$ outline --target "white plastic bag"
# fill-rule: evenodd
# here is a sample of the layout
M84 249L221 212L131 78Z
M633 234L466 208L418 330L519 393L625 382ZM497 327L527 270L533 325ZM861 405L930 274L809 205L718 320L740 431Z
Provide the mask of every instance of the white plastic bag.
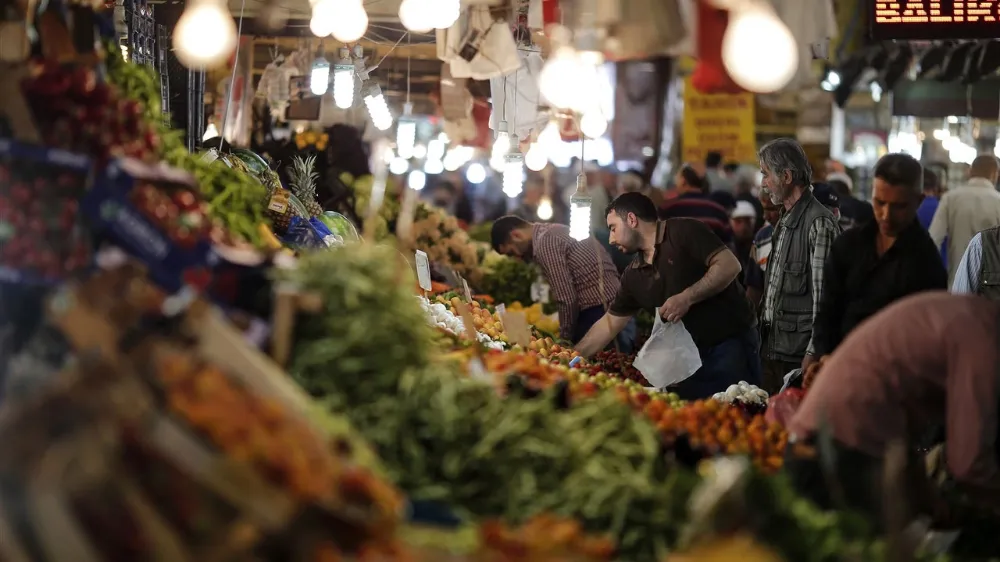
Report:
M683 381L695 373L702 365L699 352L690 334L681 322L671 323L664 323L657 312L651 335L637 355L633 363L651 385L657 388L662 388Z

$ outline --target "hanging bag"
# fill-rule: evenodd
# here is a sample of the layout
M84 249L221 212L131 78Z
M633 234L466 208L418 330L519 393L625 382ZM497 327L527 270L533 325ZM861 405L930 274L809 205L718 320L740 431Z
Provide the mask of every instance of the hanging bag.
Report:
M633 363L651 385L657 388L663 388L687 379L703 365L700 356L691 336L682 322L668 323L663 321L657 312L651 335L637 355Z

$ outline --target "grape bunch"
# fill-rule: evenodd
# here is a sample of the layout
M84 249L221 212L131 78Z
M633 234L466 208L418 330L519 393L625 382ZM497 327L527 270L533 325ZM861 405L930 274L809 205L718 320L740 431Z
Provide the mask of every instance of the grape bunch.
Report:
M635 354L627 354L616 351L601 351L594 356L590 361L591 365L589 368L590 374L595 375L600 372L604 372L613 377L625 380L632 381L647 387L651 386L642 374L633 364L635 358Z

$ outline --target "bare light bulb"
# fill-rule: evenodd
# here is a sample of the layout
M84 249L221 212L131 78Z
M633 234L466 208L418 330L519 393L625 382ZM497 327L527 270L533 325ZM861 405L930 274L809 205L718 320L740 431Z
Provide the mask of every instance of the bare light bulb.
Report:
M524 159L522 154L515 149L504 157L505 161L503 172L503 191L508 197L513 198L517 197L523 191L524 171ZM513 144L516 146L516 140Z
M400 157L408 159L414 156L414 147L416 131L416 123L411 120L406 120L400 119L397 124L396 149Z
M595 139L601 137L606 131L608 126L608 122L598 110L592 110L583 114L580 123L580 131L588 138Z
M426 184L426 175L423 171L417 170L412 170L407 177L407 184L409 188L418 191L422 190Z
M425 161L424 170L425 174L430 175L436 175L440 174L444 171L444 167L443 162L439 159L429 159Z
M570 223L569 228L571 237L578 241L587 239L590 235L590 229L592 198L586 194L586 176L582 173L577 176L577 191L571 196L570 203Z
M443 165L446 170L450 172L458 170L465 162L458 151L454 150L449 150L445 155L443 161Z
M507 132L502 130L497 132L496 138L492 146L491 157L496 158L506 155L511 149L511 144L510 137Z
M334 0L321 0L313 5L309 27L311 32L318 37L326 37L330 35L334 26L334 21L338 17L337 10L337 6Z
M350 59L350 54L347 49L341 48L339 60L334 67L333 90L334 101L337 107L341 109L347 109L353 106L354 101L355 81L355 71Z
M220 136L219 132L217 128L214 123L209 123L204 132L202 139L203 142L219 136Z
M376 83L371 83L365 88L364 101L369 113L372 123L378 130L383 131L388 130L392 124L392 118L381 90Z
M434 27L437 29L446 29L452 26L457 20L461 13L461 0L435 0L433 5Z
M466 171L466 179L473 184L479 184L486 180L487 172L482 165L477 162L474 162L469 165Z
M578 94L577 87L581 85L580 76L582 65L577 53L572 47L564 46L558 48L546 62L539 76L539 90L550 105L559 108L570 108Z
M398 175L402 175L406 173L409 169L409 165L408 160L400 157L395 157L389 164L389 170L391 174Z
M553 205L550 197L546 196L540 200L536 210L536 214L539 219L546 221L551 219L553 215Z
M406 29L415 33L427 33L435 28L434 16L435 12L434 7L430 5L424 0L403 0L400 5L398 15L400 21Z
M416 144L413 149L413 157L420 159L426 158L427 154L427 149L426 145L420 144Z
M537 172L542 171L549 162L544 150L540 147L540 143L537 141L530 145L529 149L524 157L524 164L529 170Z
M433 139L427 143L427 158L432 159L441 160L445 154L445 143L439 139Z
M536 143L544 150L546 154L554 154L563 144L558 124L554 121L550 121L536 139Z
M798 68L798 46L790 30L770 8L755 4L735 12L726 29L722 45L722 57L726 70L738 85L752 92L769 93L780 90L792 80Z
M368 16L360 0L345 0L340 3L337 15L332 21L330 32L336 40L346 43L352 43L363 37L367 30L369 22ZM332 0L322 0L327 3Z
M216 0L196 0L188 4L177 23L172 36L176 56L183 65L189 68L212 68L226 63L236 46L237 32L233 19L224 3Z
M329 87L330 77L330 66L328 61L321 56L315 60L312 66L310 77L310 89L313 95L321 96L325 94Z

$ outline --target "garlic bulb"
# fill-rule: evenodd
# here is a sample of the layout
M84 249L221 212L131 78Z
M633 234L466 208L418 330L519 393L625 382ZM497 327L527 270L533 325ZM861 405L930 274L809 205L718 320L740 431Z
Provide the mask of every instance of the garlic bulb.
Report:
M713 397L714 400L730 404L738 402L749 404L759 405L766 404L768 399L768 393L756 386L743 381L741 381L737 384L732 385L724 392L716 393Z

